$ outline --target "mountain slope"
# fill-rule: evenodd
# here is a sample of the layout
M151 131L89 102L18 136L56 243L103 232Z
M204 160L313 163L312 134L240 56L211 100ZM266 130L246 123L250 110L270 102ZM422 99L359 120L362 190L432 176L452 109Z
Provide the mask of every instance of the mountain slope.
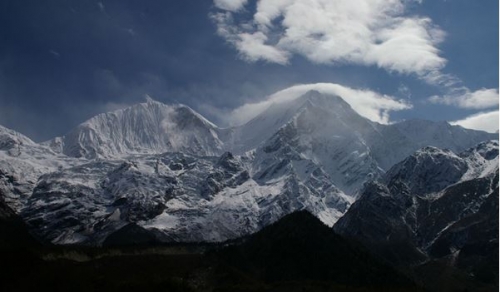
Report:
M47 147L37 144L25 136L12 130L0 126L0 192L3 192L5 203L17 213L24 207L38 180L41 175L75 165L82 162L77 159L73 159L65 156L57 154Z
M161 155L136 156L128 160L94 161L41 176L22 213L23 217L40 238L58 244L78 243L85 244L101 244L107 237L128 224L133 223L154 233L158 240L170 242L175 241L222 241L254 232L293 211L307 209L332 225L350 204L321 170L313 170L308 178L300 178L286 173L255 179L248 174L248 162L229 153L216 157L201 157L178 153L166 153Z
M419 264L429 260L447 258L452 258L451 266L460 268L469 272L476 271L473 275L474 279L486 278L489 283L494 283L499 274L483 273L491 268L498 271L498 250L498 168L498 141L493 141L480 144L458 155L454 155L451 151L428 147L420 150L389 170L381 182L368 184L360 198L336 224L333 228L341 234L364 243L371 250L397 265Z

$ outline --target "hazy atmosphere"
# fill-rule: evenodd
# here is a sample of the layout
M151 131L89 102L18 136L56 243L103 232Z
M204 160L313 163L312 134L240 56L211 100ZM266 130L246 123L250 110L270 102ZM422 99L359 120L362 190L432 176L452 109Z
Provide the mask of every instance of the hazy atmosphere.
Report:
M360 114L376 122L387 123L416 118L449 121L470 128L494 132L498 130L498 35L498 0L492 0L368 0L350 1L307 0L291 1L283 0L145 1L113 0L101 1L55 1L5 0L0 5L0 124L18 131L39 142L64 134L78 124L99 113L121 108L143 101L146 95L165 103L184 103L222 127L244 123L273 102L278 103L297 96L311 89L340 95Z

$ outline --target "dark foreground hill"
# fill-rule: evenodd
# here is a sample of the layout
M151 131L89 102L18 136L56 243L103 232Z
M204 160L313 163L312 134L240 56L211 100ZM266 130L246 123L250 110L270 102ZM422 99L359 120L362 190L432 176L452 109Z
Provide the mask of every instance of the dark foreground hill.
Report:
M298 211L287 216L250 237L242 244L233 245L221 250L218 254L227 264L268 283L276 283L310 281L315 281L319 283L336 283L349 286L379 288L379 289L402 288L410 289L414 288L412 282L388 265L375 258L357 244L346 240L333 232L331 228L323 224L315 217L307 211Z
M133 247L88 249L65 247L40 247L27 241L13 243L16 249L3 245L3 249L9 249L9 256L2 252L2 264L13 271L1 276L0 291L25 291L29 290L58 291L326 291L420 291L412 282L356 245L344 240L308 212L298 212L285 217L276 223L247 238L222 246L202 246L198 245ZM10 236L13 230L3 228L1 237Z

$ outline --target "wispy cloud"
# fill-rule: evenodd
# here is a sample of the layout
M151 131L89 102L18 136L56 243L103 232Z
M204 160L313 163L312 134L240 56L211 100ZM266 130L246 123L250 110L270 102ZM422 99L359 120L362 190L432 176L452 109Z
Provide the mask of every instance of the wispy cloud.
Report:
M98 7L101 12L105 12L105 7L103 3L104 2L99 2L101 1L97 2Z
M455 125L459 125L465 128L473 129L477 130L481 130L493 133L499 131L499 111L498 110L494 111L488 112L483 112L469 116L464 119L450 122L450 124Z
M293 100L301 96L312 89L324 94L338 95L351 105L351 107L361 115L373 121L386 124L390 122L389 115L390 111L398 111L412 108L411 104L401 100L398 100L390 96L380 94L376 92L368 90L353 89L338 84L328 83L318 83L314 84L305 84L297 85L284 89L273 94L263 101L255 103L246 104L234 110L227 117L232 124L241 124L249 120L265 110L272 104L279 104Z
M465 88L462 94L449 95L441 96L433 96L429 98L429 102L449 105L453 105L461 108L476 109L485 109L493 107L497 107L499 103L499 94L498 89L483 89L485 88L472 92Z
M446 60L440 56L437 46L444 38L444 32L433 24L429 18L406 15L405 6L408 1L398 0L361 0L357 1L345 0L262 0L257 3L251 19L245 18L249 11L239 13L248 1L238 1L237 9L218 4L225 1L215 1L219 10L213 14L219 33L235 47L243 58L248 61L263 60L285 65L294 54L301 55L315 63L324 64L349 63L364 65L375 65L386 70L406 74L415 73L424 79L437 80L438 72L444 67Z
M214 0L214 2L215 6L219 8L224 10L231 11L235 12L240 10L247 4L248 0Z

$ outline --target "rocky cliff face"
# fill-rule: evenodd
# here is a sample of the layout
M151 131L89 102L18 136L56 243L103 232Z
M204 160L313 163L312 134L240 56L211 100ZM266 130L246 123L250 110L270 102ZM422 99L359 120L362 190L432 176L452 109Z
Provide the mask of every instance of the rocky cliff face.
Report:
M427 147L418 151L389 170L381 181L372 183L367 186L360 197L334 227L337 232L347 237L353 238L363 243L374 252L398 265L421 264L431 259L446 258L451 259L451 265L464 269L471 273L487 268L498 269L498 141L492 141L480 144L457 155L450 151Z

